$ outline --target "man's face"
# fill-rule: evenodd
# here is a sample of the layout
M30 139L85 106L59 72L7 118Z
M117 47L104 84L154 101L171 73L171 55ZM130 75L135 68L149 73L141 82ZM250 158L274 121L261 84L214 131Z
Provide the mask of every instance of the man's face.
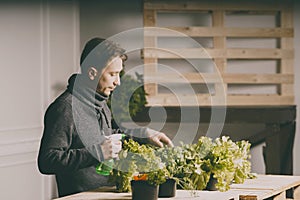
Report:
M111 93L116 87L116 86L121 84L120 81L120 73L122 70L123 69L122 60L120 57L115 57L103 70L101 76L99 80L97 88L97 92L105 96L109 96Z

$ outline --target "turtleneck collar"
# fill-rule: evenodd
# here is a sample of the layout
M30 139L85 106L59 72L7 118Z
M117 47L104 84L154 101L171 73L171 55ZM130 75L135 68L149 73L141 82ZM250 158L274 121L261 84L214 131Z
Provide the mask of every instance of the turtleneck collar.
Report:
M69 79L67 88L70 92L84 103L97 108L98 107L103 107L103 104L107 102L108 98L96 92L96 87L94 88L91 87L93 86L89 86L88 81L82 74L73 74Z

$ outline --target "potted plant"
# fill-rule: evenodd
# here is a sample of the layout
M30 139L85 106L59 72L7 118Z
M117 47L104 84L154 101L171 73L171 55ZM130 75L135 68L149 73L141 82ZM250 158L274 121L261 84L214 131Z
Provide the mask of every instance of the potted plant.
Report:
M166 177L166 181L159 186L159 197L174 197L176 194L177 182L178 184L180 180L174 175L178 174L178 166L177 161L179 161L180 153L180 148L178 147L168 147L164 148L157 148L156 153L156 155L160 157L161 160L165 165L168 172L168 176Z
M117 190L120 192L127 192L131 191L133 199L158 199L158 185L166 181L166 177L168 173L164 164L161 160L155 153L155 148L148 145L142 144L142 145L130 139L124 141L123 145L123 149L119 152L119 160L116 161L114 169L111 175L111 180L115 182L117 186ZM145 192L150 192L146 196Z
M250 156L250 142L244 141L233 142L228 136L224 136L220 138L216 138L209 153L203 158L203 162L201 168L210 174L210 181L209 181L206 189L211 190L227 191L232 183L242 183L248 178L252 178L254 174L251 174L251 164L249 160Z
M203 163L203 158L209 153L212 146L212 140L207 137L200 137L197 143L191 144L181 144L181 146L177 147L177 157L175 154L176 160L176 166L177 170L174 175L178 180L180 188L188 190L203 190L206 186L209 179L209 173L205 171L201 168Z

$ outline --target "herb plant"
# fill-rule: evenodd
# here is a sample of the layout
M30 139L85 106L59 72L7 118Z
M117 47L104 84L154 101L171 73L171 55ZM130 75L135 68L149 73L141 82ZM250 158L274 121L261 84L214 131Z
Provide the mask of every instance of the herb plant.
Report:
M115 168L112 173L111 180L116 181L118 191L123 192L131 191L130 184L130 180L146 180L150 184L154 185L158 185L166 181L166 177L168 173L164 164L161 160L155 153L155 148L148 145L143 144L141 145L131 139L124 141L123 145L123 149L119 152L119 159L115 163ZM145 179L143 178L140 177L145 177Z
M243 183L245 179L250 177L251 165L250 161L248 160L250 157L250 144L246 141L242 141L234 142L227 137L228 136L224 136L220 138L216 138L214 142L211 150L205 158L204 156L202 168L205 171L210 172L213 178L217 179L216 188L221 191L227 191L230 187L230 183Z

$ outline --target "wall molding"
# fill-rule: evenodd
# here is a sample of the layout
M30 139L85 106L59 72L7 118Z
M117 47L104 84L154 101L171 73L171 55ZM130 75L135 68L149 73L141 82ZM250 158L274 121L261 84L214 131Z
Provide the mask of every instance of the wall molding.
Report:
M34 157L33 159L23 160L24 161L19 161L4 163L1 162L0 164L0 168L9 167L23 165L27 164L36 163L36 159Z
M37 152L39 148L40 138L42 130L42 129L41 125L40 127L35 127L24 129L14 129L6 131L2 131L0 134L0 160L2 158L1 157L5 157L19 155Z
M24 143L34 141L38 139L39 140L42 134L43 127L41 126L35 126L33 127L15 128L0 131L0 145L9 145L13 144Z
M39 149L40 139L42 128L40 125L35 127L29 127L22 129L16 128L18 129L2 130L0 133L0 168L5 167L17 166L32 163L36 163L37 157L37 153Z

